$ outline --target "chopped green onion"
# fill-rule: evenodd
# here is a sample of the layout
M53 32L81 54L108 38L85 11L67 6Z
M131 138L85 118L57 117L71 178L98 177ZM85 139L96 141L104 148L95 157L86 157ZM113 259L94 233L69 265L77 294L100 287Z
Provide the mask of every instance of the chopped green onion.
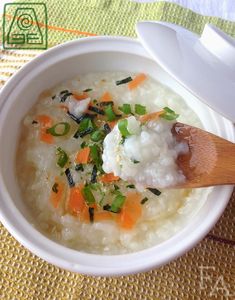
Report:
M135 113L139 115L143 115L146 114L146 107L139 104L135 104Z
M97 167L100 172L103 173L102 165L102 161L99 147L95 144L95 145L90 146L90 155L92 160Z
M83 90L83 92L89 92L93 90L90 88L86 88L88 89Z
M95 199L93 194L89 185L88 185L84 187L82 191L83 197L84 195L85 200L88 205L93 204L95 203Z
M161 193L158 189L154 188L147 188L149 191L158 196L162 194Z
M83 165L80 163L79 165L78 163L75 167L75 170L78 171L84 171Z
M131 77L128 77L121 80L117 80L116 82L116 85L126 84L127 83L133 80L132 79Z
M104 132L100 130L98 130L94 131L91 135L91 140L95 142L97 142L101 140L102 140L102 139L104 136Z
M174 111L167 107L164 107L163 109L164 111L165 112L161 114L160 117L165 119L168 120L174 120L178 118L179 116L179 114L176 114Z
M107 117L108 122L109 121L112 121L116 119L116 115L113 110L113 108L111 104L109 104L106 108L105 106L104 112Z
M49 133L54 136L63 136L67 134L69 132L70 128L70 124L66 122L60 122L56 124L50 128L47 129L46 132Z
M86 147L87 145L85 141L83 141L80 146L82 149Z
M81 122L79 127L79 131L82 132L83 132L89 128L90 128L94 129L94 125L91 119L89 118L84 118Z
M68 156L66 152L61 148L59 148L61 147L57 148L56 153L56 155L58 155L57 165L61 167L62 169L65 166L68 161Z
M128 120L126 119L122 119L124 120L120 120L118 123L118 128L122 136L123 137L125 138L131 135L128 130L127 128L128 124Z
M127 115L132 113L131 110L131 105L129 104L124 104L120 107L118 107L119 110L126 114L127 114Z
M131 184L130 184L125 187L130 188L134 189L135 187L135 185Z
M111 211L115 213L119 212L123 205L125 201L126 197L121 194L118 194L113 201L111 205Z
M140 203L142 204L142 205L148 201L148 198L146 197L142 199Z
M88 209L89 213L90 221L92 224L94 220L94 208L93 207L89 207Z
M52 190L54 193L58 193L58 183L54 183L53 187L52 185Z
M94 124L90 118L84 118L81 122L79 127L77 131L74 135L74 138L83 137L86 135L91 133L95 129L95 125Z

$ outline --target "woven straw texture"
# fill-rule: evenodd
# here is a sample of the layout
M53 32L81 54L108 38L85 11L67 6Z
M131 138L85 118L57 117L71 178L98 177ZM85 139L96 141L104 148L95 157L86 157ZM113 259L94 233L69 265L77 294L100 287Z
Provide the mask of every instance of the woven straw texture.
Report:
M235 258L234 251L235 239L234 220L235 212L235 191L226 210L212 231L199 245L182 257L164 267L145 273L130 276L111 278L85 276L68 272L49 264L33 255L13 238L1 224L0 226L0 299L8 300L19 299L112 299L180 299L235 299ZM179 6L165 2L144 4L130 2L126 0L84 0L76 1L50 0L46 2L48 13L48 45L52 46L66 41L84 36L105 34L134 36L134 23L139 20L157 20L166 21L178 24L195 32L200 33L207 22L213 23L231 35L235 37L235 23L215 18L201 16ZM25 50L0 50L0 86L4 85L7 79L23 65L37 55L41 51Z

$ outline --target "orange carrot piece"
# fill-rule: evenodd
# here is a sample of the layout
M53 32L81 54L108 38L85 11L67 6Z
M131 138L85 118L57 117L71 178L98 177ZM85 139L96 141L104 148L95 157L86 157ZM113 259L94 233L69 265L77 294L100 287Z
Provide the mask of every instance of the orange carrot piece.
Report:
M79 93L71 92L73 93L73 97L77 100L80 101L85 99L89 97L88 93L86 92L81 93L83 94L77 94Z
M54 137L50 134L46 132L47 128L41 128L40 133L40 140L44 142L45 143L49 144L53 144L54 142Z
M108 102L113 100L112 95L108 92L106 92L101 96L100 101L103 102Z
M99 212L95 212L94 217L94 221L97 222L109 220L113 220L113 217L111 212L105 211L101 211Z
M38 115L36 118L37 121L43 126L48 128L51 127L53 122L52 123L52 118L46 115Z
M142 115L140 118L140 122L145 123L143 122L147 122L153 120L157 120L161 115L162 113L163 115L164 111L157 111L159 112L148 113L150 114Z
M131 230L136 224L142 213L142 209L140 201L141 201L141 195L138 193L133 192L128 194L127 193L125 202L119 215L118 216L117 221L120 227L127 230Z
M147 79L147 76L143 73L141 73L137 75L133 80L128 83L128 87L131 91L132 90L138 87L143 81Z
M68 204L69 210L73 213L80 214L86 206L85 200L83 196L82 191L83 185L78 186L80 187L74 187L70 189L69 199Z
M117 120L113 121L107 122L110 128L113 129L116 124L117 124Z
M90 223L90 217L89 210L88 206L85 206L80 215L80 221L84 222L85 223Z
M55 188L57 189L57 192L56 192L52 190L50 196L50 201L54 207L55 208L57 208L59 204L62 199L63 195L64 195L65 185L60 179L61 178L55 177L55 183L57 184Z
M90 148L88 147L86 147L82 149L77 153L76 160L75 158L76 163L87 164L88 162L89 157L90 153Z
M105 174L100 177L100 181L104 183L109 183L115 181L117 181L121 178L117 176L116 176L112 173L109 173Z
M50 144L54 143L54 137L50 134L46 132L47 129L51 127L53 123L52 118L46 115L38 115L36 118L36 119L40 124L41 125L40 132L40 140L46 143Z

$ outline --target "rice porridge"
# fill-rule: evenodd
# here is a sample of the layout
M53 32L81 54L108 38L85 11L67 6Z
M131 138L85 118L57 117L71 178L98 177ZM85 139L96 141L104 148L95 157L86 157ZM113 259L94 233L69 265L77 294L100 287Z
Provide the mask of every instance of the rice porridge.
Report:
M198 211L207 198L211 188L197 189L163 189L168 185L185 179L177 168L175 161L178 153L186 150L180 145L175 145L170 129L175 120L198 127L202 126L197 116L175 92L144 74L132 74L121 72L107 72L82 75L63 83L48 91L43 92L23 121L17 154L16 171L22 194L34 217L34 226L51 239L68 247L84 252L102 254L119 254L133 252L156 245L171 237L186 225ZM148 113L158 112L159 118L153 121L145 119ZM140 125L140 119L145 120L144 124Z

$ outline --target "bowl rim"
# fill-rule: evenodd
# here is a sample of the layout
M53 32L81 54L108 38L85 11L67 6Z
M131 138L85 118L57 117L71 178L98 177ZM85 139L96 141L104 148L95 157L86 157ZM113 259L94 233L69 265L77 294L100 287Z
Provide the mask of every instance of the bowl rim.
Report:
M177 258L195 246L211 229L222 214L228 202L233 190L232 186L215 187L223 196L224 200L217 204L216 209L210 212L210 215L204 216L203 222L201 221L202 217L194 222L197 227L193 231L187 226L161 244L137 252L117 255L100 255L80 252L66 247L54 242L41 233L31 225L14 205L5 185L1 171L0 174L0 201L1 205L0 220L10 233L22 244L32 252L41 258L57 266L70 271L89 275L104 276L115 276L131 274L146 271L155 267L159 267ZM113 49L109 48L108 44L114 42L122 48L124 44L125 53L136 54L134 50L127 45L138 46L139 55L149 58L149 56L142 47L139 41L133 38L110 36L100 36L98 37L89 37L67 42L56 46L45 51L27 63L17 72L11 77L2 89L0 93L0 129L1 127L1 116L4 110L4 101L17 86L20 80L33 68L38 66L41 62L44 63L53 55L58 52L63 51L78 44L89 44L90 52L103 52L105 47L110 51L116 52L117 48ZM235 140L234 128L231 122L221 117L225 123L227 130L230 130L230 139ZM99 50L95 49L91 47L94 42L103 44ZM106 266L101 268L101 260ZM158 251L158 257L153 258ZM174 248L173 252L170 246ZM54 248L58 249L55 252ZM89 263L91 260L93 264ZM66 259L65 254L68 256Z

